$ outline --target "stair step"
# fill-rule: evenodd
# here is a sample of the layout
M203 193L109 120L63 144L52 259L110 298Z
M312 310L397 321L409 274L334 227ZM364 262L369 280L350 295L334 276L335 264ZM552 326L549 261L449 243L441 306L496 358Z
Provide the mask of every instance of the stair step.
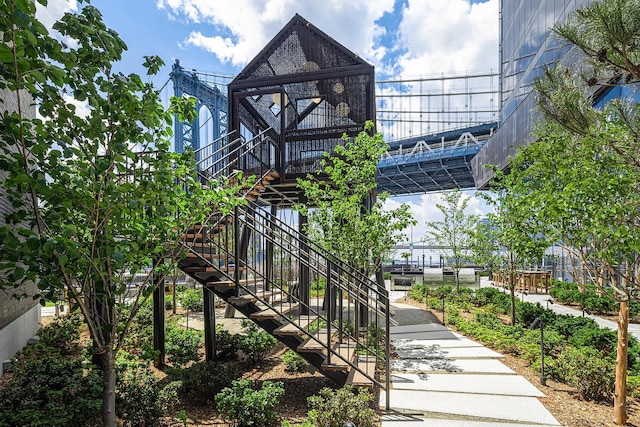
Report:
M208 282L204 285L213 287L218 286L225 286L230 287L235 286L235 281L231 280L221 280L215 281ZM252 285L260 285L263 283L261 280L251 279L240 279L239 284L243 286Z
M186 257L187 258L195 258L214 259L225 259L225 261L228 257L227 255L208 253L204 253L196 251L195 252L197 253L191 252L187 252Z
M328 357L322 365L322 368L328 370L333 370L344 371L349 369L350 364L332 353L331 358L331 363L326 363L329 359ZM346 343L342 344L338 344L334 349L335 353L336 352L345 359L349 361L353 360L355 356L356 352L356 345L353 343Z
M200 243L206 238L205 233L187 233L180 236L180 240L185 241L188 245L188 243L193 242Z
M297 352L316 352L323 351L327 346L327 329L320 329L311 336L317 339L310 338L297 347Z
M299 329L305 329L313 322L317 319L317 316L301 315L289 321L292 323L288 323L279 327L274 330L273 334L283 336L288 335L292 335L296 336L301 334L303 332ZM298 324L298 327L294 326Z
M372 380L359 371L354 368L352 368L349 373L346 384L351 384L356 387L362 387L373 388L374 384ZM376 359L372 357L358 356L356 364L358 368L369 376L374 378L376 366Z
M235 297L230 297L227 301L232 304L237 306L241 306L258 301L258 299L266 299L274 296L283 294L279 291L258 291L256 296L250 294L246 294L241 296ZM216 284L219 282L214 282L212 283ZM232 284L234 282L229 282Z
M272 309L268 309L253 313L250 316L251 319L260 320L276 319L284 315L293 311L299 307L299 304L288 304L280 308L279 312Z

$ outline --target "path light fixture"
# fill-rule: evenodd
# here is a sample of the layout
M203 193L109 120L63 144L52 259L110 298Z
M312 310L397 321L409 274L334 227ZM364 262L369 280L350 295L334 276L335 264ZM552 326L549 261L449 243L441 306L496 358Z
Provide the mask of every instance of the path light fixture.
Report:
M535 329L540 328L540 339L541 361L541 367L540 384L546 386L546 380L544 368L545 367L544 358L545 357L544 350L544 324L543 320L538 317L533 320L530 326L531 329Z
M583 307L582 310L583 319L585 317L585 313L587 315L591 315L591 313L589 309L585 307Z
M524 302L524 296L528 295L529 294L525 291L524 290L521 294L521 301Z
M549 309L549 304L553 305L554 303L554 302L553 298L550 298L546 300L547 307L545 308Z

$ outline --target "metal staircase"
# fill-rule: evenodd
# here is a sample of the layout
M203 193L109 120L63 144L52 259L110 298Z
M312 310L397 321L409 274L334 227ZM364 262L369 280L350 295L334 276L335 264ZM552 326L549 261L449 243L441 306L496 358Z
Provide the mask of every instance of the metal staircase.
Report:
M179 261L180 268L204 286L206 296L213 293L304 358L316 369L340 385L350 383L357 386L389 388L389 344L387 331L390 325L388 291L352 267L312 242L300 232L277 217L274 206L266 205L260 196L280 178L271 156L278 153L261 134L247 141L233 134L227 134L198 152L200 181L205 185L213 179L234 181L235 171L242 170L245 176L251 175L253 184L241 191L246 202L230 212L220 212L213 208L207 220L188 229L183 236L188 254ZM304 282L323 283L325 292L322 298L314 297ZM209 319L209 332L205 331L206 339L215 340L215 320Z

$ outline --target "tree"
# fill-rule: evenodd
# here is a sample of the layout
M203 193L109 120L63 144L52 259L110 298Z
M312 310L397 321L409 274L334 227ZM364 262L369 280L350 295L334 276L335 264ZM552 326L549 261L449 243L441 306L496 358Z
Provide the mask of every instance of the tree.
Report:
M516 303L515 292L517 271L531 263L537 263L541 258L548 243L538 235L532 223L528 220L527 211L523 209L522 200L517 193L513 192L509 186L510 175L505 176L502 172L495 170L494 194L485 193L481 195L494 207L494 212L487 214L487 223L479 223L472 232L469 241L469 246L472 251L471 257L480 264L500 270L506 277L511 299L511 324L515 326L516 320L515 309Z
M443 194L443 203L435 205L442 213L444 217L442 221L430 221L426 223L428 228L427 235L423 240L431 244L443 247L442 252L443 256L448 257L452 262L452 267L458 291L460 286L459 273L464 264L469 261L470 255L469 248L471 233L479 219L479 215L469 214L465 212L467 208L470 197L465 197L460 190L456 189Z
M375 126L372 122L366 122L364 130L353 139L343 136L344 146L338 144L333 155L327 153L322 161L322 169L317 176L309 176L305 179L299 179L298 184L305 194L307 201L306 205L299 205L295 208L309 217L309 225L306 231L311 239L340 258L347 261L368 277L376 273L381 266L382 259L403 236L402 231L413 222L408 205L404 204L396 209L385 209L384 204L388 196L385 192L377 194L375 176L379 158L387 149L381 133L370 134Z
M555 33L578 48L585 56L572 67L577 72L561 67L549 70L535 85L539 95L539 106L547 120L558 124L562 130L553 132L563 144L556 144L554 153L557 160L565 160L561 156L567 156L577 165L585 168L591 176L579 174L578 170L554 168L563 172L565 180L557 179L571 188L568 206L563 206L558 202L553 204L553 214L542 223L553 223L558 234L571 240L571 245L580 248L583 268L589 271L602 293L611 287L610 296L620 302L614 409L615 422L623 425L626 421L626 372L628 329L628 305L630 300L638 299L640 287L638 281L638 226L637 203L640 162L640 106L623 98L609 103L604 112L592 107L593 85L624 85L640 82L640 49L637 42L640 31L640 4L633 0L603 0L577 10L565 23L554 28ZM547 191L537 190L545 197L551 195ZM596 193L594 189L599 189L605 193ZM590 195L596 198L587 200Z
M210 182L211 190L203 190L196 175L193 153L176 154L169 151L171 115L161 106L158 91L136 74L125 75L114 71L112 64L120 59L126 46L116 33L105 26L98 9L86 4L77 14L67 14L53 27L62 37L73 42L66 44L50 36L47 30L35 17L35 4L26 0L11 0L0 4L0 24L3 29L0 47L0 89L12 92L17 100L25 100L26 92L36 101L41 119L29 119L25 113L27 106L19 103L15 112L1 107L0 168L7 197L15 209L0 229L0 286L6 291L28 282L36 282L41 294L16 296L55 301L64 292L82 313L93 342L94 357L103 373L103 424L115 427L115 359L132 319L157 286L152 277L160 277L174 266L161 261L167 258L174 261L185 251L181 238L186 228L204 220L214 206L223 207L227 198L233 202L235 186L223 190L222 183ZM134 274L145 271L148 278L138 290L128 317L121 318L115 302L127 291ZM193 114L193 100L173 100L173 110L181 114ZM158 57L146 57L144 65L149 75L156 73L163 63ZM74 105L82 102L89 111L81 115Z

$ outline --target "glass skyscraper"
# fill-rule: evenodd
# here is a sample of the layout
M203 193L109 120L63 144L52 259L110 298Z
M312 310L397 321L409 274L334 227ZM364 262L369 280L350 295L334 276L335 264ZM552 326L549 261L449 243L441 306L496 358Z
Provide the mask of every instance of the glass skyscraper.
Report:
M533 90L533 82L543 74L546 67L559 60L566 60L570 53L567 45L555 37L551 30L555 23L564 21L569 14L577 8L588 4L592 0L500 0L500 65L501 69L500 88L501 95L500 104L501 117L499 128L472 161L472 169L477 188L485 188L492 176L492 171L483 166L489 163L503 169L507 166L509 157L515 153L517 147L528 143L534 122L538 116L535 109L535 94Z

